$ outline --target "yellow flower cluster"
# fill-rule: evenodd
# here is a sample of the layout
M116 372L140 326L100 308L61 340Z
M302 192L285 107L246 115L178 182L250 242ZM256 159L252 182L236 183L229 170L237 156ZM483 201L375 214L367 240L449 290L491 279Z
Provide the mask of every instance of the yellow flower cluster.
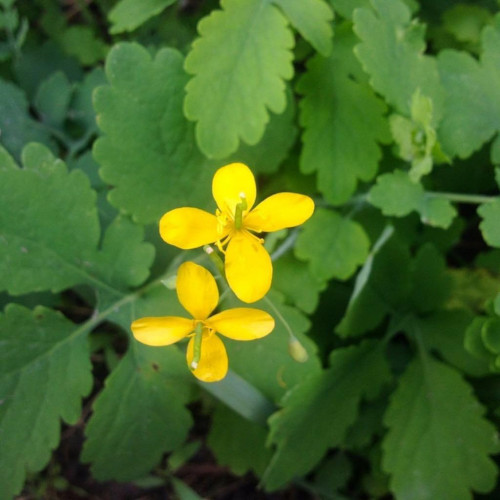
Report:
M310 217L314 210L314 202L307 196L294 193L280 193L269 197L253 208L256 200L256 184L253 174L247 166L241 163L232 163L217 170L213 178L212 193L218 207L214 215L196 208L184 207L167 212L160 220L160 234L165 242L183 249L192 249L215 243L224 255L225 276L230 287L241 301L251 303L263 298L270 288L272 280L272 267L271 258L263 246L263 240L256 235L300 225ZM138 319L132 323L131 328L135 338L145 344L155 346L169 345L190 336L187 351L187 361L195 376L206 383L221 380L227 374L228 360L224 344L216 333L235 340L251 340L263 337L274 329L274 320L267 312L252 308L234 308L209 316L218 305L219 295L215 279L205 268L191 262L186 262L179 267L176 286L179 302L193 318L171 317L154 317Z

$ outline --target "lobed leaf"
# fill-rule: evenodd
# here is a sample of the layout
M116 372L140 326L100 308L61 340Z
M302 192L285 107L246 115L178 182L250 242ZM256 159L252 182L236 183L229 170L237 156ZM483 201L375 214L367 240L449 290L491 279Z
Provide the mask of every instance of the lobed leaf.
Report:
M60 432L60 418L69 424L75 424L80 417L81 409L81 398L88 394L92 385L91 366L85 328L78 328L59 313L43 307L36 307L33 311L11 303L0 316L0 481L2 488L0 496L10 498L21 490L26 474L40 471L49 461L52 450L58 445Z
M371 0L371 9L365 7L355 10L353 17L354 23L354 30L362 42L354 49L365 70L370 76L370 82L374 89L385 97L386 101L391 104L402 114L409 117L411 113L411 97L418 90L432 100L434 111L434 123L438 123L442 115L443 95L436 60L424 54L425 47L423 26L411 20L410 9L400 0L389 2L382 0Z
M91 462L91 469L95 478L99 480L109 480L128 481L144 477L160 460L163 454L177 447L185 440L192 423L190 413L185 407L190 394L191 376L187 368L184 357L175 345L162 348L152 348L134 342L118 366L107 379L105 387L96 400L93 407L93 414L86 428L86 437L82 457L82 461Z
M193 128L185 119L182 113L183 90L187 77L182 69L183 59L177 51L170 49L159 50L154 60L143 46L132 43L120 43L111 50L106 61L106 73L110 85L98 88L94 95L94 104L98 117L98 123L103 135L94 144L94 156L101 167L100 174L104 181L114 186L109 195L111 204L123 211L132 215L134 219L142 223L156 222L164 212L179 206L194 205L201 207L211 198L210 186L213 170L194 146Z
M497 472L496 466L487 455L497 452L497 440L495 427L482 417L484 411L473 395L471 388L455 370L426 355L413 361L401 378L397 390L393 395L385 417L385 424L390 428L383 442L383 468L391 474L391 490L398 499L423 499L464 500L472 498L471 490L486 494L494 486Z
M213 158L223 158L237 150L240 139L251 145L256 144L262 137L269 118L268 109L278 114L283 112L286 106L285 81L293 76L292 56L293 38L284 16L271 2L260 0L221 0L222 10L216 10L199 22L198 29L200 36L194 43L185 61L186 72L195 76L187 83L184 111L188 119L196 122L196 141L206 156Z
M368 86L352 78L352 65L360 65L344 48L346 41L353 43L352 34L344 30L337 36L342 39L337 41L332 55L328 58L317 56L307 62L307 71L299 81L297 89L304 97L300 105L300 121L305 130L302 137L303 147L300 159L301 170L305 173L318 172L317 182L319 189L328 201L334 204L341 204L348 200L355 191L358 180L369 181L375 176L381 156L379 142L389 142L390 136L387 122L383 116L386 108L383 102L375 96Z
M333 13L328 4L323 0L303 0L299 2L292 2L285 0L272 0L272 2L281 8L292 24L303 37L320 53L324 56L328 56L332 49L332 40L333 32L331 22L333 19Z
M283 408L270 418L270 427L269 442L276 444L277 450L263 478L263 482L267 489L272 490L282 486L295 477L305 474L319 461L329 448L341 445L349 428L356 420L360 403L363 398L373 398L390 378L389 368L385 359L383 344L371 341L367 341L359 345L338 349L332 352L330 359L330 369L311 376L286 394L282 402Z
M480 216L481 216L482 220L479 226L482 233L483 237L488 244L494 247L500 247L500 227L499 223L500 217L500 199L495 199L493 202L480 205L477 211Z
M295 252L298 258L308 261L314 276L321 280L327 280L333 278L344 280L352 276L358 266L362 264L368 256L370 242L362 226L356 222L342 217L335 211L323 209L318 209L304 227L297 240Z
M500 92L498 82L500 78L499 59L498 55L500 50L500 16L496 15L493 26L486 26L482 33L482 41L483 51L479 62L469 54L452 50L443 51L438 58L439 68L442 80L446 93L445 112L439 132L443 148L450 154L465 158L478 149L485 143L497 135L500 128ZM492 147L492 154L500 148L499 138L496 138Z

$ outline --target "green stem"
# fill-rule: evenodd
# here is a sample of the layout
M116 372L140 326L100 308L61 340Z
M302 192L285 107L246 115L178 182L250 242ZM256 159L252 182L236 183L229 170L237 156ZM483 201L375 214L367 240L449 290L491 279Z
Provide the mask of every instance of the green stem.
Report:
M196 325L195 331L193 351L193 358L190 364L191 370L195 370L198 366L201 358L201 349L202 339L203 325L200 321Z
M456 193L436 192L426 192L426 196L433 198L444 198L450 201L454 202L474 204L490 203L500 198L497 196L471 195L467 194Z

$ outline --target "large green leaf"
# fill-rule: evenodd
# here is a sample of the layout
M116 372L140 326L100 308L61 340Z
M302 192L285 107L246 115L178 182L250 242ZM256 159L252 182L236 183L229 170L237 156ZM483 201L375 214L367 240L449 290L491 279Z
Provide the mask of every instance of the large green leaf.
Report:
M306 224L297 241L295 251L298 258L309 261L312 272L319 280L326 280L336 278L344 280L352 276L358 266L364 263L368 255L370 242L362 226L356 222L342 216L335 211L323 209L318 209L310 220Z
M11 498L20 491L27 472L37 472L45 466L53 449L58 445L60 432L60 418L69 424L74 424L79 419L81 411L81 398L89 393L92 385L91 367L85 327L78 328L60 314L40 306L31 311L21 306L11 304L0 317L0 472L1 498Z
M146 347L132 340L133 344L124 358L108 378L104 389L94 403L93 414L86 428L86 438L82 458L85 462L90 462L93 475L100 480L114 479L121 481L136 479L144 476L160 461L162 454L179 446L185 439L192 422L191 416L185 406L189 396L192 377L186 365L184 357L176 346L157 348Z
M310 60L307 65L307 71L299 81L297 89L304 96L300 105L300 120L305 130L302 137L303 145L300 161L301 170L305 173L318 172L318 187L328 201L334 204L340 204L348 200L355 191L358 180L369 181L375 176L381 155L381 151L378 142L389 142L390 137L387 122L383 116L386 108L383 102L377 98L366 84L358 82L352 78L352 66L359 65L352 55L344 49L346 39L352 48L355 39L350 31L343 30L338 36L342 39L336 43L332 54L328 59L318 55Z
M482 35L483 52L479 62L467 53L449 50L441 53L438 59L440 72L446 93L445 114L439 131L442 144L445 150L450 154L457 155L463 158L468 157L474 151L480 148L482 144L494 137L500 129L500 62L499 58L500 44L500 16L496 16L493 26L489 26L484 29ZM493 152L500 148L500 143L497 137L493 146ZM494 161L500 161L500 154Z
M387 1L383 0L371 0L372 8L360 8L354 12L354 30L362 41L355 49L357 55L370 77L370 82L375 90L384 96L388 103L392 104L399 112L408 117L411 115L411 99L416 90L420 89L421 94L432 100L435 124L439 121L442 114L443 96L436 60L424 54L425 47L423 26L411 20L411 13L407 6L400 0Z
M114 187L109 196L112 205L132 215L135 220L145 223L156 222L163 213L178 206L198 206L202 208L210 198L211 176L213 172L194 145L193 127L185 119L182 113L183 89L187 79L182 67L183 62L181 54L171 49L161 50L153 60L146 49L137 44L123 43L115 46L107 57L106 72L110 85L98 88L94 97L94 103L103 136L96 141L93 154L101 167L100 172L103 179Z
M396 497L401 500L412 499L468 500L472 497L470 489L485 494L495 485L497 468L487 455L497 452L497 440L495 427L483 418L484 411L473 395L471 388L455 370L424 354L422 358L417 358L407 369L401 379L385 416L385 423L390 429L383 443L383 468L392 475L390 486Z
M294 26L305 39L308 40L315 49L324 56L328 56L332 48L332 43L331 39L333 35L331 23L333 19L333 12L324 0L304 0L292 2L285 0L271 0L281 8Z
M89 180L81 170L74 170L69 173L63 162L57 159L43 146L31 143L23 151L23 168L12 168L12 162L0 157L0 196L5 203L5 208L0 213L0 286L14 295L45 290L59 291L77 284L89 284L114 296L132 286L137 286L147 278L155 249L149 244L143 242L143 228L123 218L116 220L108 229L104 237L102 249L97 248L100 232L95 193L90 187Z
M216 10L199 22L198 29L200 36L194 43L191 51L186 58L185 68L193 77L186 86L187 93L184 106L185 115L196 123L196 138L201 149L208 157L223 158L237 150L240 139L249 144L256 144L262 137L269 118L269 110L278 113L283 112L286 106L285 81L293 76L292 58L293 36L281 11L267 0L221 0L222 10Z
M376 396L382 385L391 378L384 354L384 344L368 341L359 345L335 350L330 356L330 368L310 377L287 393L282 403L284 408L271 417L270 442L277 445L277 449L263 481L267 489L275 489L285 484L293 478L308 472L321 458L329 448L341 445L348 429L356 420L360 403L363 398L372 398Z

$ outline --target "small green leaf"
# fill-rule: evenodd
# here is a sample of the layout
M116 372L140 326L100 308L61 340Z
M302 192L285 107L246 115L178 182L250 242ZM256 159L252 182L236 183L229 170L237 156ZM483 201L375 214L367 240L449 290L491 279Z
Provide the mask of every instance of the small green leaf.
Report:
M92 376L88 345L84 329L78 328L60 314L42 307L37 307L33 311L11 303L0 317L0 436L0 481L2 498L11 498L21 490L26 474L40 471L49 461L52 450L58 445L60 434L60 418L70 425L76 423L81 414L81 398L88 394L92 385Z
M67 114L68 108L73 92L73 88L63 71L59 71L42 81L38 88L35 98L34 104L43 121L52 126L61 127Z
M162 12L168 6L176 2L173 0L122 0L115 4L108 14L108 18L112 25L110 29L110 34L117 34L126 31L132 31L144 23L150 18Z
M296 243L295 252L298 258L309 261L312 272L319 280L327 280L333 278L344 280L352 276L358 266L364 263L368 255L370 242L362 226L351 219L341 217L338 213L331 210L318 209L309 221L305 224L304 229L300 234Z
M365 8L357 9L354 13L354 31L362 41L354 50L370 77L370 82L375 90L384 96L388 103L392 104L398 112L406 116L411 116L411 98L417 90L432 100L434 107L434 123L438 123L442 115L443 92L440 83L436 60L424 54L425 48L423 25L411 20L410 9L401 1L370 0L373 9Z
M269 109L275 113L282 113L286 106L285 81L293 76L292 55L293 37L282 13L270 2L258 0L221 0L222 10L216 10L199 22L198 29L200 36L194 43L185 63L186 71L194 76L186 86L185 113L189 119L196 122L196 138L201 150L210 158L223 158L237 150L240 138L249 145L256 144L262 137L269 118Z
M446 229L450 226L456 215L456 210L450 202L443 198L436 198L425 192L421 183L412 181L407 173L400 170L395 170L394 172L381 175L377 179L376 185L371 188L368 197L369 201L375 206L381 209L383 214L389 216L403 217L416 210L420 215L423 222L429 225Z
M188 401L192 376L187 369L184 357L176 346L150 348L134 342L127 354L106 381L105 387L93 405L93 414L86 428L86 438L82 458L86 462L91 462L91 468L95 479L126 481L143 477L160 461L162 455L182 444L192 423L191 416L184 406Z
M497 440L495 427L482 417L484 411L472 394L472 389L455 370L427 356L422 359L416 359L408 368L402 377L385 416L385 423L390 429L383 442L383 468L392 475L390 488L398 499L418 499L467 500L472 497L470 489L483 494L491 490L495 484L498 469L488 455L497 452Z
M285 0L272 0L274 4L278 5L283 11L297 31L320 53L324 56L328 56L332 48L332 40L333 32L331 22L333 19L333 13L328 4L323 0L303 0L299 2L292 2Z
M333 6L334 10L347 19L352 19L353 13L357 8L364 7L368 7L370 4L370 0L330 0L330 2Z
M479 226L485 241L491 246L496 247L500 247L500 199L496 199L491 203L485 203L479 206L478 213L483 219Z
M251 471L261 477L272 455L272 451L265 446L267 434L265 427L244 419L225 406L217 405L212 416L212 423L208 437L208 444L215 455L219 464L224 466L228 466L233 473L241 476Z
M446 91L445 112L440 129L440 138L444 149L450 154L465 158L495 136L500 130L500 91L497 83L500 77L500 73L498 56L500 49L500 16L496 15L493 26L487 26L482 33L482 41L483 51L479 62L468 53L451 50L444 51L438 56L439 68L443 84ZM493 150L498 147L498 137L493 144Z
M95 64L104 59L108 50L107 45L99 38L95 34L91 27L77 25L79 26L72 26L65 30L59 39L66 53L77 58L82 64L89 66Z
M3 145L9 153L19 160L23 147L28 143L33 141L41 142L52 147L52 143L48 132L37 122L30 117L28 107L28 102L23 91L11 83L4 81L0 79L0 145Z
M381 388L391 377L385 358L383 345L369 340L359 345L335 350L330 357L330 368L310 377L287 393L282 402L283 408L271 417L269 441L277 445L277 450L263 478L263 482L267 490L273 490L285 484L293 478L305 474L319 461L329 448L341 445L348 429L356 420L361 399L375 397Z
M443 13L443 28L454 36L458 40L462 42L467 42L475 44L479 43L482 29L485 25L490 23L492 18L491 12L487 9L478 5L466 4L457 4Z
M369 181L375 176L381 156L379 142L388 142L390 138L387 123L383 115L386 109L384 103L376 97L366 84L360 83L352 78L352 66L360 66L354 57L345 50L346 41L352 45L354 40L350 31L343 30L339 35L332 55L328 58L317 56L307 62L307 71L299 81L297 89L304 96L300 105L300 121L305 130L302 137L303 147L300 159L301 170L305 173L318 172L318 187L328 201L334 204L341 204L348 200L355 191L358 180Z

